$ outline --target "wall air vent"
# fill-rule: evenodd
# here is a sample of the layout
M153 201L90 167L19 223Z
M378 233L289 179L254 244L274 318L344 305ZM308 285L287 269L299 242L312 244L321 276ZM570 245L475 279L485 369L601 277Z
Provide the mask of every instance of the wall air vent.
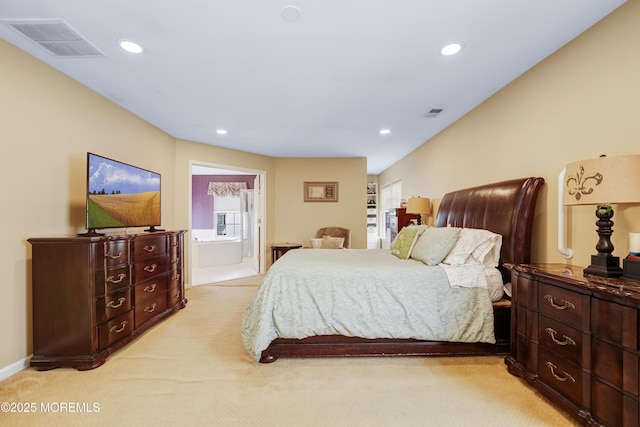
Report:
M431 108L424 116L424 117L429 118L434 118L438 116L443 110L442 108Z
M59 19L47 19L45 20L4 20L2 22L33 42L42 47L54 55L60 57L87 57L106 56L105 54L74 30L65 22Z

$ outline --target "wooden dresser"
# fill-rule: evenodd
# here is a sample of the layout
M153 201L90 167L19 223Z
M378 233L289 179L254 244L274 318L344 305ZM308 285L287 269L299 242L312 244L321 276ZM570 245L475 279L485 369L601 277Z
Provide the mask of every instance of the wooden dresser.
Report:
M395 208L395 212L390 216L390 242L396 237L400 230L412 222L410 221L418 218L417 214L406 214L406 208Z
M613 426L640 426L640 353L639 338L640 282L619 278L604 278L583 274L583 268L555 264L511 265L513 290L512 311L512 343L510 355L505 359L509 372L524 379L544 395L585 424Z
M82 370L95 368L103 364L108 356L169 315L186 305L183 276L183 231L173 231L110 236L28 239L32 246L32 278L33 356L29 364L41 370L59 367L70 367Z

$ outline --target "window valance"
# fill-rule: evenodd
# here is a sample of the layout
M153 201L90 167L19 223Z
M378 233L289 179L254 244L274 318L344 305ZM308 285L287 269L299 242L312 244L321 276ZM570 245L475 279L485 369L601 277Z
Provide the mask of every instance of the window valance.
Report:
M209 182L207 194L214 196L228 196L239 197L241 190L247 189L247 182Z

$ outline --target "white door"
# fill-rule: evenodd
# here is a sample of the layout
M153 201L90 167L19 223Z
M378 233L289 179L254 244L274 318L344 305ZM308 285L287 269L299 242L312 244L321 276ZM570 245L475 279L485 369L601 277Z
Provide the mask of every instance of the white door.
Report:
M253 245L254 251L253 260L254 268L257 274L263 274L263 249L261 244L262 226L264 211L263 194L262 190L261 175L257 174L254 179L253 204L253 210L255 217L252 223L254 228L253 231L253 238L254 240Z

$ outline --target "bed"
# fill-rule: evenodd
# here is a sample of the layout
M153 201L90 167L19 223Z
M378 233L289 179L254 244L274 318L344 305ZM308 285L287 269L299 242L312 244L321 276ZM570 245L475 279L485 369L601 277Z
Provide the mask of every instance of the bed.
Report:
M258 362L269 363L281 357L356 356L479 355L509 353L511 333L511 311L508 297L491 302L485 288L448 286L452 276L443 267L446 260L432 266L418 261L389 255L389 251L357 249L332 250L301 249L289 252L272 265L243 316L242 338L246 349ZM495 269L501 282L506 284L511 276L503 264L530 263L532 232L537 196L544 183L543 178L529 177L489 184L447 193L441 201L432 232L460 229L501 236L499 253L495 255Z

